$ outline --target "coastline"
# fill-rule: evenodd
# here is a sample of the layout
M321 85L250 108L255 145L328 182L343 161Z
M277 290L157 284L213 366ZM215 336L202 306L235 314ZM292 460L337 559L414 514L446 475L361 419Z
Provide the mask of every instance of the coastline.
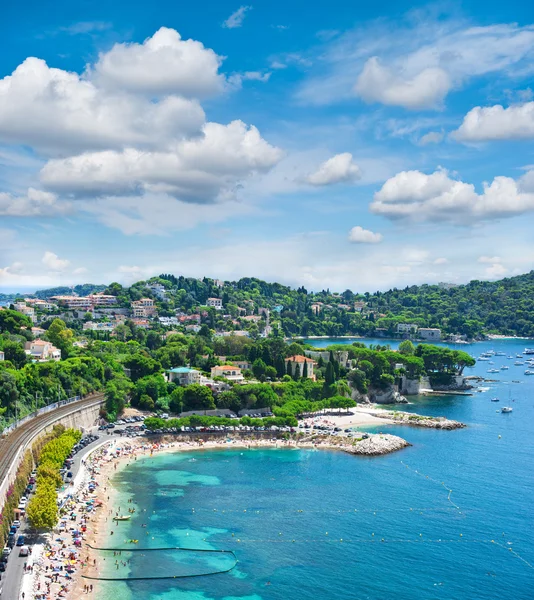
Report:
M333 436L313 435L296 441L279 439L261 440L245 438L229 442L221 440L205 442L199 441L170 441L163 436L158 442L141 439L126 442L122 439L111 440L94 451L89 457L83 467L87 476L82 490L77 494L76 505L71 508L81 515L90 497L96 507L85 520L87 531L81 535L82 542L77 552L76 562L80 565L70 579L69 587L59 596L59 590L50 589L57 594L53 596L76 600L86 594L84 586L93 585L93 592L88 595L97 598L101 597L101 583L97 578L100 574L105 576L107 565L95 549L109 546L113 516L117 511L117 497L119 492L112 482L113 477L132 462L140 457L146 457L162 453L225 449L242 449L253 450L258 448L324 450L334 450L360 456L379 456L400 450L411 445L405 439L389 434L368 434L364 439L363 434L361 438L354 440ZM47 576L46 561L50 558L44 555L39 569L35 571L33 590L38 591L38 577ZM95 495L88 490L94 486L97 490ZM56 527L52 537L56 539L58 531ZM382 423L384 419L376 419Z

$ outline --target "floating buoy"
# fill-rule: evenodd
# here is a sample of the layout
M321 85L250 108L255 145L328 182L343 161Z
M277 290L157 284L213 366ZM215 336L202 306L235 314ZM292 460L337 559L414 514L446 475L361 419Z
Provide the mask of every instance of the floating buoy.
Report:
M498 439L501 439L502 436L500 435L499 434Z

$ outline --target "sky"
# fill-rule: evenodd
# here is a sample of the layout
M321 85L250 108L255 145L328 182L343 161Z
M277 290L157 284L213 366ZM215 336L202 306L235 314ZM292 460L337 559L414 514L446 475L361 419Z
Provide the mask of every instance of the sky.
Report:
M122 0L42 3L31 0L4 6L0 29L4 50L0 55L0 290L5 292L89 282L127 284L162 273L232 280L247 276L318 290L375 291L415 284L503 278L534 269L534 11L528 2L516 0L435 3L259 0L246 4L226 0L186 2Z

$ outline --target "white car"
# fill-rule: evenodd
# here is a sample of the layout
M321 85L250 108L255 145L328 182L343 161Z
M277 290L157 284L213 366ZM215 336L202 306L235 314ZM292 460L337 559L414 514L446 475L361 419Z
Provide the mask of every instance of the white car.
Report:
M7 556L11 553L12 549L10 547L6 546L3 550L2 554Z

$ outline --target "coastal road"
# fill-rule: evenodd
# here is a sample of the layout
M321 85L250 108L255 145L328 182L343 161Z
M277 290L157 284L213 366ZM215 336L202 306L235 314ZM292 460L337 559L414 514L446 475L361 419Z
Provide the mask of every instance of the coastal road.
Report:
M21 596L21 586L24 573L24 565L26 562L33 563L32 557L19 557L20 548L15 545L10 556L6 570L2 575L2 580L0 583L0 599L18 600ZM81 461L93 450L97 447L109 441L102 436L100 438L89 444L81 451L75 454L74 462L70 470L76 478L81 466ZM27 519L23 518L17 535L28 535L29 528ZM96 427L89 429L88 434L100 434ZM28 537L27 541L30 545L36 542ZM31 600L26 592L26 600Z
M61 406L54 410L29 420L0 440L0 482L4 482L13 463L16 459L20 449L30 443L38 433L48 426L53 424L59 419L81 410L102 404L103 398L103 393ZM8 598L12 600L19 600L18 592L23 565L26 559L18 557L18 551L14 547L6 570L2 575L2 581L0 581L0 598ZM17 577L11 576L10 571L20 570ZM11 567L12 563L19 563L19 569ZM10 585L5 585L9 582L18 582Z

